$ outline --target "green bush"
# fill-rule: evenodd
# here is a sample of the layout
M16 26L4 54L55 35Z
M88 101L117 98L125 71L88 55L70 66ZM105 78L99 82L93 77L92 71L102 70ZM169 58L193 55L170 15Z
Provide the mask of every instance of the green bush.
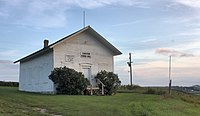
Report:
M114 72L108 72L104 70L104 71L99 72L96 76L95 78L98 79L105 85L104 90L105 95L111 95L116 94L116 92L118 88L121 83L121 82L118 77L118 75L113 73ZM102 84L99 84L99 88L103 87L102 86Z
M65 67L55 68L54 69L49 76L49 79L51 79L57 87L56 86L57 94L77 95L85 94L84 93L84 92L86 89L89 82L85 77L84 79L84 75L80 72L78 72L73 69L68 68L64 66Z

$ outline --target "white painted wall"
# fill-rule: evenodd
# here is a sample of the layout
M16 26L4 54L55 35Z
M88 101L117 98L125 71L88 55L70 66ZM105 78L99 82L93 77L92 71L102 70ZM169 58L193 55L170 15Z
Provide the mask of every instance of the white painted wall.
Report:
M81 33L74 37L66 40L63 42L55 46L54 47L54 67L60 67L67 66L67 67L75 69L76 71L83 72L83 71L82 67L87 66L87 67L91 67L91 75L92 73L91 81L94 81L93 83L95 84L94 76L100 71L102 70L111 71L113 72L114 70L114 65L113 56L111 52L103 45L92 36L86 32L82 33ZM81 52L87 52L91 54L91 58L84 58L80 56ZM66 55L70 55L73 59L73 61L67 62L69 61L65 59Z
M45 54L25 62L20 62L20 71L19 86L19 90L22 91L39 92L52 93L54 90L54 85L53 83L48 77L53 69L53 53L52 51L50 52Z

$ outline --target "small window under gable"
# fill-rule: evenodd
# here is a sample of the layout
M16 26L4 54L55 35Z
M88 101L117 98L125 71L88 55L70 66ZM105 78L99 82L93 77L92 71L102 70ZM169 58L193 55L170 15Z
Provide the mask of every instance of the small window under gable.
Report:
M65 55L65 62L73 62L74 58L74 55Z
M88 52L81 52L81 57L86 58L91 58L91 54Z

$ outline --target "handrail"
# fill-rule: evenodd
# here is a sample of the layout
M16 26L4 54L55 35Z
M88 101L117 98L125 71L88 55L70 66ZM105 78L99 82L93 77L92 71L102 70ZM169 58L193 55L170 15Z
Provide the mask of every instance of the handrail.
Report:
M105 84L98 79L97 80L102 86L102 95L104 95L104 90Z
M104 83L102 82L98 79L96 80L99 82L105 87Z

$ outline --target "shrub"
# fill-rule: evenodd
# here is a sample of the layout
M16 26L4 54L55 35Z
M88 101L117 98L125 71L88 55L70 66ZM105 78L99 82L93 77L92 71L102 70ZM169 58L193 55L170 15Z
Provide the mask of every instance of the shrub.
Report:
M164 95L168 92L162 90L156 89L158 90L151 88L148 87L147 89L148 90L143 93L146 94L153 94L160 95Z
M166 95L168 93L165 91L160 90L156 92L158 95Z
M0 86L4 86L17 87L19 86L19 82L10 82L0 81Z
M108 72L104 70L104 71L99 72L96 76L95 78L98 79L105 85L104 90L105 95L109 95L116 94L116 91L119 86L121 83L121 82L118 77L118 75L113 73L114 72ZM99 84L99 88L103 87L102 86L102 84Z
M131 85L133 86L129 85L121 85L120 88L122 90L133 90L138 88L142 88L138 85Z
M143 93L148 94L156 94L156 91L153 89L148 87L147 91Z
M57 94L77 95L79 95L83 94L86 89L89 82L85 77L84 79L84 75L80 72L78 72L73 69L68 68L64 66L65 67L55 68L54 69L49 76L49 79L51 79L57 87L56 86Z

